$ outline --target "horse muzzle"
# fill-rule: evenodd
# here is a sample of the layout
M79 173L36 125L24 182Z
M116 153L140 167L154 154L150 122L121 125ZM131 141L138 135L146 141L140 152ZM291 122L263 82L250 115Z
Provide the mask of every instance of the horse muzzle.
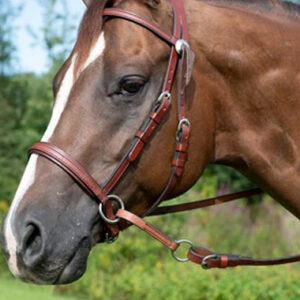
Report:
M8 229L7 226L11 226L5 222L1 232L1 245L7 259L10 270L17 277L25 281L40 284L65 284L70 283L80 278L85 273L88 256L93 245L96 243L92 234L95 230L92 228L96 226L99 231L99 223L96 225L91 225L87 223L83 224L78 217L76 225L66 217L54 220L48 212L48 217L43 217L37 218L37 214L33 217L22 218L13 223L13 228Z

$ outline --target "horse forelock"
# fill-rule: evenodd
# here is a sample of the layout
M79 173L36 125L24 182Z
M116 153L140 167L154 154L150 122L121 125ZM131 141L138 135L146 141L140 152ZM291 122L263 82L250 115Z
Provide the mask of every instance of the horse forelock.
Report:
M97 42L101 33L103 25L103 19L102 12L105 6L111 2L108 0L94 0L88 8L82 19L77 40L75 47L74 52L77 53L77 57L74 70L75 74L77 74L88 59L92 48Z
M82 19L75 47L73 53L76 53L77 56L74 69L74 77L77 78L81 73L89 64L90 61L98 57L95 52L93 56L93 52L100 48L101 48L99 44L101 39L104 44L104 37L100 37L103 32L103 27L104 19L102 13L104 8L108 7L131 4L136 4L140 6L142 2L148 11L149 9L148 2L139 0L128 1L118 0L94 0L88 8ZM167 14L171 13L170 5L171 4L167 1L163 3L162 9ZM150 12L157 11L153 7Z

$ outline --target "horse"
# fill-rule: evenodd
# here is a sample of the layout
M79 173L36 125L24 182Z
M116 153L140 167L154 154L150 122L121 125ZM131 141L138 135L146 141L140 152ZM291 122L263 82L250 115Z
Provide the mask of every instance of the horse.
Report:
M189 46L183 39L180 44L165 36L172 37L173 19L172 0L84 0L87 7L74 48L54 79L53 86L55 100L51 119L41 142L58 146L63 152L53 148L34 148L2 229L1 239L11 272L18 278L41 284L62 284L75 281L84 274L89 253L93 246L107 240L108 224L99 216L98 205L86 191L93 184L95 190L104 185L126 154L133 139L144 140L143 154L132 162L113 188L114 198L137 216L142 216L155 204L167 185L174 156L174 146L184 156L185 164L180 165L180 159L175 160L175 167L181 171L177 184L160 201L176 197L192 187L208 164L221 164L233 167L274 198L298 218L300 218L300 159L299 117L295 112L300 112L300 7L296 4L267 0L254 1L224 0L185 0L184 5ZM180 54L189 56L180 66L187 72L175 82L169 93L161 93L166 71L169 65L170 45L174 56L178 45ZM156 131L149 140L137 133L150 111ZM134 22L102 14L105 9L115 9L130 12ZM178 124L177 107L184 93L185 121ZM184 133L189 129L188 148L173 137L180 133ZM157 115L153 116L163 105L170 106L163 118L156 125ZM155 25L156 35L161 28L159 39L149 29L150 23ZM51 162L55 151L61 155L56 165ZM69 175L76 166L77 181ZM112 213L116 205L114 201L106 211ZM189 72L193 59L191 48L195 55L194 68ZM79 167L84 166L94 181ZM148 26L137 26L146 19ZM90 183L84 187L84 179L89 179ZM129 225L124 221L124 228Z

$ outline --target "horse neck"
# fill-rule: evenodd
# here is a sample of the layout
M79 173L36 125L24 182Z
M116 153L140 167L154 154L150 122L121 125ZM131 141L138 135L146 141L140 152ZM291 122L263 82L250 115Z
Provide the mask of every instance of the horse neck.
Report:
M300 136L296 128L300 128L300 119L298 115L300 111L300 62L298 58L300 51L300 41L297 37L300 27L300 18L290 18L286 15L274 12L262 13L252 8L248 10L223 2L223 5L200 1L196 2L190 1L190 22L192 43L197 55L197 75L200 79L197 89L202 89L202 94L211 96L204 101L210 101L214 109L214 147L211 161L228 165L237 168L292 211L295 215L300 216L300 205L297 200L300 179L299 169L300 145Z

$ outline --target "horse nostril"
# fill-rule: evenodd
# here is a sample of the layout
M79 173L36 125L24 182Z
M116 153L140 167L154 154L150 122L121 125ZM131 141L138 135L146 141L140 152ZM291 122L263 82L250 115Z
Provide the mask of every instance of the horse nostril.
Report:
M43 242L41 231L38 225L32 223L26 227L26 232L23 239L23 244L22 251L24 263L28 266L32 266L38 261L42 254Z

